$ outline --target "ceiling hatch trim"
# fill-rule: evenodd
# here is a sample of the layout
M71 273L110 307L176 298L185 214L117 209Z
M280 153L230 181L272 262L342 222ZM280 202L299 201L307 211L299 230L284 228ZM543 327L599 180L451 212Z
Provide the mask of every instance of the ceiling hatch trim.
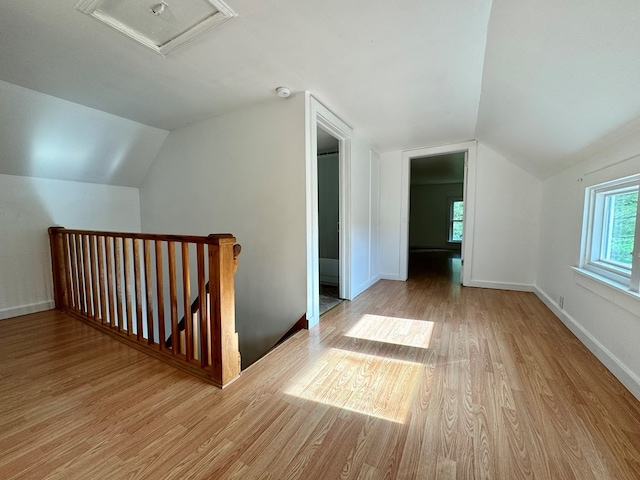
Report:
M238 14L221 0L182 0L175 4L158 0L151 0L144 2L124 2L116 0L80 0L75 4L75 9L116 30L161 55L166 56L177 48L191 41L236 16ZM156 8L164 5L158 14Z

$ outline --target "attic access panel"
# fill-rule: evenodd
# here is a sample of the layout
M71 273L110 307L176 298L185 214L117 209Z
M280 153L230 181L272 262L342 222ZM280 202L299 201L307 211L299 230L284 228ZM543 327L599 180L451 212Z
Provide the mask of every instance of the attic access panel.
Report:
M164 56L184 44L238 15L221 0L136 0L81 0L75 5L76 9L128 36L149 48Z

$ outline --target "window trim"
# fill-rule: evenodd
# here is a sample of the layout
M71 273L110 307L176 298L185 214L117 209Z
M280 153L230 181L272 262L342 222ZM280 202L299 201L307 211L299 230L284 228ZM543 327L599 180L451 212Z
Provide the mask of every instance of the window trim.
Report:
M605 227L606 207L607 198L615 194L622 194L626 191L640 191L640 174L637 174L586 187L581 251L579 268L618 284L620 289L639 292L640 274L640 201L637 206L634 239L634 246L632 254L631 266L627 269L622 265L618 265L610 261L603 261L601 257L603 231Z

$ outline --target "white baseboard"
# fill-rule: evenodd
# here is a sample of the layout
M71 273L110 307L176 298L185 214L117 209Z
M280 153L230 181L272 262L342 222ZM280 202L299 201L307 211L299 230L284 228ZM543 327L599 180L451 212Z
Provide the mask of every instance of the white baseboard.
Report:
M43 311L50 310L56 307L54 301L50 300L50 301L41 302L37 303L4 309L0 310L0 320Z
M468 287L483 288L505 290L515 291L532 292L535 290L535 286L530 284L508 283L490 281L472 280L467 284L463 285Z
M372 286L376 283L381 279L380 275L378 275L358 286L352 293L352 299L359 295L366 290Z
M534 292L540 299L562 322L601 362L639 401L640 399L640 378L632 371L618 358L585 329L571 316L566 312L560 308L558 304L545 293L536 286Z
M399 274L385 274L383 273L379 275L380 280L381 279L388 280L392 280L401 281L403 280L400 276Z

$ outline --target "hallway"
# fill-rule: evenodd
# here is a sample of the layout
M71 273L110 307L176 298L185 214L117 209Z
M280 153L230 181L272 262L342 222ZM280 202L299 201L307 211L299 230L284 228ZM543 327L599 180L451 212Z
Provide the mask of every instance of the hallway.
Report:
M456 277L455 260L435 255L419 261L433 268L416 271L407 282L381 281L351 302L343 302L324 316L319 327L299 333L249 368L232 385L221 391L117 342L60 313L51 311L0 322L0 478L98 478L335 479L505 479L520 478L593 480L639 478L640 472L640 404L531 293L464 288L447 280Z

